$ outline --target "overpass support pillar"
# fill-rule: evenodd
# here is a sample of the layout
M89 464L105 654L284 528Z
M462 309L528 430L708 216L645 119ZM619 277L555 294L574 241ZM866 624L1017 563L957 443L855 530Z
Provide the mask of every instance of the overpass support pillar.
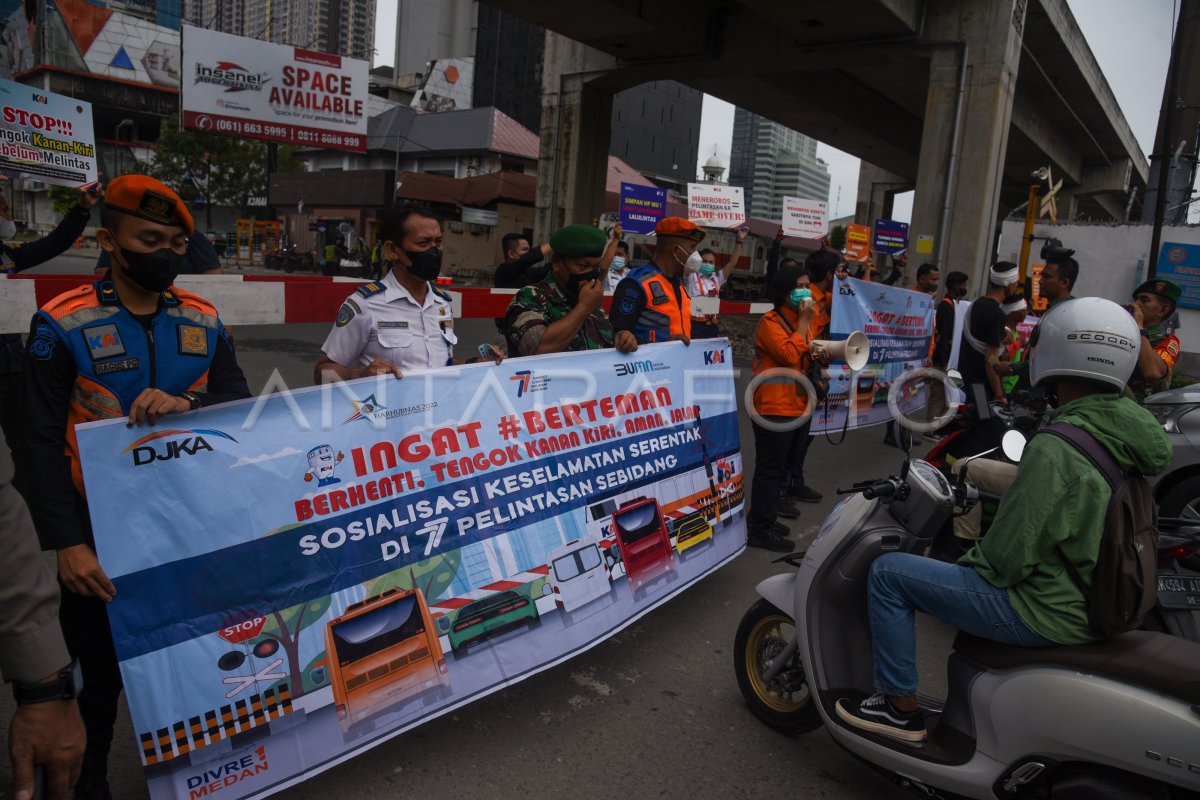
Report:
M855 223L871 226L876 219L890 219L892 212L895 195L912 188L912 184L900 176L862 160L860 167L858 185L858 201L856 205Z
M543 71L540 146L536 193L535 240L544 242L555 229L571 223L593 223L603 211L608 163L613 93L588 81L616 70L615 58L547 30Z
M962 4L945 0L930 1L924 38L931 42L930 79L912 219L909 270L928 259L940 265L943 275L953 269L968 273L973 291L982 291L993 253L1001 183L1021 51L1025 0L995 0L991 2ZM922 248L921 235L933 237Z

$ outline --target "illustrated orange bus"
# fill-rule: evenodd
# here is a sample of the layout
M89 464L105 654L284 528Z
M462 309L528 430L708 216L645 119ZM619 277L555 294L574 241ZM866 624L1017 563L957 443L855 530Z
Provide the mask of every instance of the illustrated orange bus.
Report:
M425 599L419 590L392 589L348 606L345 613L328 623L325 632L326 651L337 716L344 732L375 715L418 696L430 693L440 697L449 694L450 682L446 660Z

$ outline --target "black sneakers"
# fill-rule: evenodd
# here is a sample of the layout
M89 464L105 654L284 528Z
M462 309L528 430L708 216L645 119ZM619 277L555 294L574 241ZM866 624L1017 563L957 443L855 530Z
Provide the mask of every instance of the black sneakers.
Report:
M800 509L793 504L790 499L784 498L780 498L777 507L777 515L786 519L798 519L801 514Z
M845 699L838 700L836 707L838 717L854 727L894 739L910 745L919 746L923 745L927 737L926 727L923 714L920 709L912 712L900 712L883 693L876 693L856 706Z
M823 499L823 495L807 486L802 486L798 487L794 487L788 491L787 497L798 502L813 503L818 503Z
M777 534L772 530L768 529L764 531L749 531L747 535L747 546L762 548L777 552L792 552L795 546L792 541Z
M792 535L791 529L787 526L777 521L772 526L772 532L781 537L790 539Z

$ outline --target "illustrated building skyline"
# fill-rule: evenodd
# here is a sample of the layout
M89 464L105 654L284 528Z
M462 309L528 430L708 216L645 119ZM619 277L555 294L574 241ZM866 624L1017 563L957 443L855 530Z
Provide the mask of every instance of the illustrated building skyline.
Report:
M735 111L728 183L743 188L747 213L752 217L774 220L781 219L784 196L828 201L831 179L826 164L816 156L817 140L738 107Z

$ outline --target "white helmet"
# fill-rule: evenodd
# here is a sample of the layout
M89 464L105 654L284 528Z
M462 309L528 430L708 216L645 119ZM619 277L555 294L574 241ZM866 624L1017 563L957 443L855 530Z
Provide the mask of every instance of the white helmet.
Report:
M1140 346L1140 334L1137 324L1127 310L1113 302L1102 298L1087 297L1063 301L1052 308L1041 320L1030 343L1031 351L1029 371L1033 386L1057 377L1069 377L1099 381L1121 391L1128 382L1136 365Z

